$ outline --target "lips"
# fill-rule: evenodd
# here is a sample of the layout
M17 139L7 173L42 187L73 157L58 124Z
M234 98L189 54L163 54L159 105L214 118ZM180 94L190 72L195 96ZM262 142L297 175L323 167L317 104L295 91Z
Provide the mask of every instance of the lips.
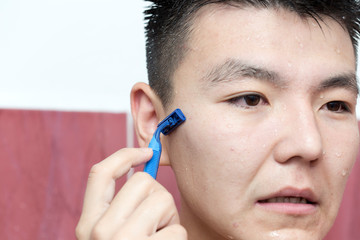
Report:
M306 198L298 197L274 197L269 199L261 200L258 202L265 203L287 203L306 204L310 203Z
M306 200L306 202L311 204L317 202L317 198L311 189L299 189L288 187L289 188L284 188L274 193L272 193L259 200L259 202L270 201L281 202L298 201L299 198L301 201Z
M262 207L269 211L273 211L288 214L305 215L310 214L314 212L318 204L318 199L312 190L308 189L300 189L288 187L289 188L284 188L278 191L261 198L256 202L256 205Z

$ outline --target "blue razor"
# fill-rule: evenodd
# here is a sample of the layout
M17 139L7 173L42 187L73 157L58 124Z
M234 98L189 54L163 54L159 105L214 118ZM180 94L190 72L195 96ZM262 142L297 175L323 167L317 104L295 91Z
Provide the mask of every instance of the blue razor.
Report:
M153 156L152 157L146 164L144 168L144 172L146 172L151 175L154 179L156 179L162 148L161 142L160 139L160 133L162 133L166 135L170 134L173 130L183 123L186 119L184 115L180 109L176 109L163 120L159 123L155 132L149 144L149 148L152 148L153 152Z

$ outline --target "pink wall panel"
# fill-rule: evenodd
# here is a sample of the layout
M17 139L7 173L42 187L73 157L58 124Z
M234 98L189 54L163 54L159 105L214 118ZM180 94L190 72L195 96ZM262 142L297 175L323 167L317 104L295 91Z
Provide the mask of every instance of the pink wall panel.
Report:
M88 174L91 166L121 148L126 146L126 114L68 112L15 110L0 110L0 239L18 240L25 239L75 239L74 229L79 218ZM333 229L328 235L326 240L351 240L360 239L360 211L357 206L360 201L359 185L360 179L360 162L358 161L355 165L345 192L345 197L341 207L340 212ZM177 206L180 204L178 192L172 171L169 167L160 167L158 179L174 196ZM119 187L125 182L125 177L119 181ZM140 166L135 169L139 172L144 167Z
M104 158L118 149L126 146L126 116L122 114L88 113L37 111L1 110L0 115L0 187L1 191L0 200L0 239L75 239L74 230L80 214L83 196L89 170L92 165Z

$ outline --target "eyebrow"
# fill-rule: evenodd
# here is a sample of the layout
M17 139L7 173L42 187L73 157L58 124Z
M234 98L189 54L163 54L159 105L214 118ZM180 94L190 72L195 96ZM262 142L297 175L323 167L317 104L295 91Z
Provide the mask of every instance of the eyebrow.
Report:
M230 83L234 81L234 80L238 81L245 77L252 78L265 81L269 83L278 87L285 87L287 86L286 82L282 80L276 72L269 70L265 68L253 65L247 64L239 60L235 59L229 59L221 64L213 68L206 74L204 78L207 83L207 87L213 87L219 84L224 83Z
M357 95L359 94L358 80L356 74L354 73L345 73L343 74L337 75L326 80L322 82L318 88L318 91L323 91L327 89L336 88L344 88L349 90L353 92Z
M224 83L230 83L234 81L240 81L244 78L251 78L264 81L269 83L277 87L282 88L286 88L289 84L281 78L278 73L267 69L263 67L247 64L237 59L227 59L226 61L213 68L206 74L204 78L207 83L207 87L213 87L219 84ZM349 90L353 92L357 95L359 94L358 80L356 74L352 72L335 75L321 82L319 86L317 87L317 91L325 91L326 89L337 88L344 88Z

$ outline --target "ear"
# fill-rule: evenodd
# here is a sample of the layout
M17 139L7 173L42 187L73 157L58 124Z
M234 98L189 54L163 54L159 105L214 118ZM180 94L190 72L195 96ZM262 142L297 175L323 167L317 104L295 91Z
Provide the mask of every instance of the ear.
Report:
M165 112L163 108L162 104L159 98L147 83L136 83L133 87L131 93L131 110L137 139L140 147L147 147L154 133L157 128L158 123L165 117ZM170 165L168 155L166 150L163 146L160 162L161 165Z

